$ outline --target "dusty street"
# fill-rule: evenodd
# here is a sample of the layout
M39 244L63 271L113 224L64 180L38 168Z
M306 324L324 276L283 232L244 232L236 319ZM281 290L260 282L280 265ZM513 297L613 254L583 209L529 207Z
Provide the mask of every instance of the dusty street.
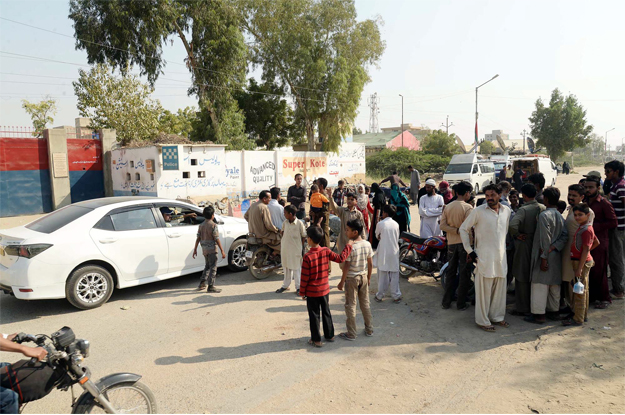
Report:
M625 406L625 302L617 301L607 310L590 310L588 323L582 328L565 328L555 322L537 326L508 315L512 327L488 334L474 327L473 307L463 312L440 309L442 287L433 278L421 276L400 281L404 300L399 306L386 299L383 303L372 302L375 332L373 337L360 336L353 343L338 339L318 350L307 345L309 333L305 302L294 295L293 290L275 295L281 276L257 282L248 272L236 273L221 270L217 283L224 292L215 295L196 292L198 274L115 292L109 302L96 310L78 311L63 300L26 302L4 295L0 296L2 332L50 333L66 325L91 342L91 356L85 361L95 378L122 371L137 372L155 393L160 412L191 413L400 413L415 412L442 413L456 412L471 413L622 413ZM54 391L45 399L27 406L25 413L69 413L71 394ZM330 297L336 333L345 327L342 293L333 288ZM559 176L558 185L566 198L566 186L579 180L581 175ZM340 281L338 267L333 267L332 287ZM418 232L418 215L414 208L412 230ZM2 352L1 361L13 361L17 358ZM2 219L0 228L7 227L11 221ZM378 285L375 270L371 284ZM580 168L581 173L598 168ZM364 329L359 313L359 330Z

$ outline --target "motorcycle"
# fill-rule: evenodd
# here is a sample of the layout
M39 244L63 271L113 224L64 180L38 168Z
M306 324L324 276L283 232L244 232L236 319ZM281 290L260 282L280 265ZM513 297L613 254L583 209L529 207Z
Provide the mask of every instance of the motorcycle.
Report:
M32 342L45 349L48 353L46 359L40 362L35 358L28 360L21 360L9 366L0 374L0 382L4 388L15 390L18 394L21 407L20 414L28 402L38 400L46 396L55 388L65 391L71 388L72 396L72 414L99 413L157 413L157 407L154 395L148 387L140 382L141 375L129 373L117 373L106 376L95 382L91 378L90 370L81 363L89 356L90 341L76 338L71 328L64 327L49 336L41 334L35 335L20 333L12 340L17 343ZM78 399L74 398L74 384L78 384L85 390Z
M274 250L267 245L263 244L261 239L256 238L254 234L250 233L247 238L247 250L245 255L248 268L253 277L260 280L267 278L282 267L280 254L272 255Z
M440 273L437 277L435 273L440 272L443 266L447 261L447 242L445 237L440 236L436 236L428 238L422 238L415 234L407 232L402 232L400 238L403 242L399 255L400 265L400 275L405 278L409 278L419 272L432 276L437 280L440 278Z

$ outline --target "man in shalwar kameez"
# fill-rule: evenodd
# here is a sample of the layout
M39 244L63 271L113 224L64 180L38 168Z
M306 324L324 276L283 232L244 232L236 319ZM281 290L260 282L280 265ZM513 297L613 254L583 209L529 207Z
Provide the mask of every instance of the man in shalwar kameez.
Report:
M463 245L470 259L477 264L475 272L475 295L476 299L475 314L476 324L486 332L495 332L494 324L504 327L510 327L505 320L507 275L506 238L511 212L510 208L499 203L502 188L494 184L484 187L487 203L473 209L460 228L460 234ZM470 231L474 229L475 239L475 250L471 245Z
M426 194L419 199L420 231L420 237L424 238L428 238L432 236L441 236L442 234L440 227L440 218L445 205L443 197L436 193L436 183L433 179L429 179L425 182Z
M568 238L568 233L564 219L557 209L557 203L560 198L560 191L554 187L549 187L544 190L543 195L546 210L539 215L537 231L534 241L532 253L531 290L531 311L532 315L525 318L526 321L542 325L546 320L546 315L553 319L558 319L558 315L560 303L560 294L562 278L562 266L561 253L566 245Z

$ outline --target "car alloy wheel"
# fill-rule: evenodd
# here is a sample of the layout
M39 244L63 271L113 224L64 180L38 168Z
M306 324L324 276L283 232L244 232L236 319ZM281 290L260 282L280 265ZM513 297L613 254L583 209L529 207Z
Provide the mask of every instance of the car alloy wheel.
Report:
M232 251L232 263L236 266L241 268L245 268L247 266L246 261L245 254L247 250L246 245L242 244L238 246Z
M79 279L76 285L76 296L82 301L86 303L95 303L101 300L108 292L108 283L106 278L101 274L96 272L92 272L84 275Z

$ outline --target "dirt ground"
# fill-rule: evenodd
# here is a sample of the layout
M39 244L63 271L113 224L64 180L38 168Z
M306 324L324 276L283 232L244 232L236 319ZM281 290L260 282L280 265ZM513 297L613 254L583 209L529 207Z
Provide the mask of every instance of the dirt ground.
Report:
M606 310L590 310L588 323L584 327L566 328L552 322L539 327L509 315L510 328L487 333L475 328L473 308L463 312L441 309L442 286L431 277L419 276L400 281L404 300L399 306L386 299L381 303L372 302L375 336L360 336L353 343L338 339L318 350L307 345L309 334L305 303L290 292L274 294L280 283L280 276L257 282L249 274L221 271L217 283L224 291L217 295L196 292L198 274L115 292L108 304L91 311L76 311L64 300L24 302L8 296L0 296L2 332L50 333L64 325L70 325L78 335L91 341L91 356L85 361L95 378L123 370L140 374L156 395L160 412L193 413L623 413L625 405L625 303L619 300ZM58 413L70 411L70 394L54 391L47 398L27 406L25 413ZM335 289L329 294L336 332L344 330L343 294ZM560 176L557 183L564 194L569 183L577 182L582 175ZM339 280L338 267L334 267L330 285L335 287ZM14 361L16 357L1 353L1 361ZM414 211L412 230L418 230L418 217ZM364 330L360 314L357 327ZM371 283L377 285L375 271ZM593 168L580 169L584 174Z

